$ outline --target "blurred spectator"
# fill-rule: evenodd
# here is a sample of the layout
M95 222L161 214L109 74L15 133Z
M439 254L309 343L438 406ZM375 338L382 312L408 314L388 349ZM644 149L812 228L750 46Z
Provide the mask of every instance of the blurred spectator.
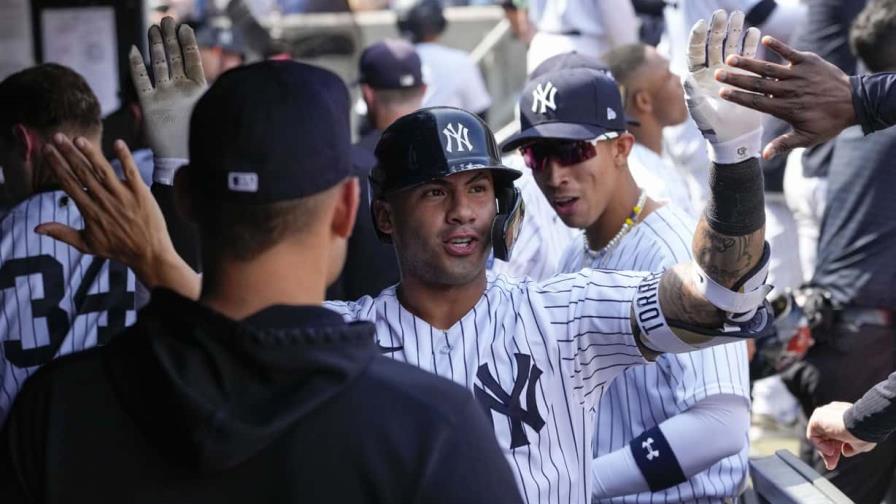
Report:
M896 241L892 188L896 185L896 172L891 164L896 154L896 130L887 129L865 137L857 126L846 130L835 140L828 175L828 199L821 227L816 267L811 285L826 294L820 308L809 310L808 317L820 320L813 327L814 346L808 352L804 366L795 369L785 377L788 385L798 397L807 415L816 407L835 401L855 402L867 390L896 369L896 339L894 335L894 312L896 308L896 263L892 259ZM872 0L856 20L850 34L851 42L862 62L873 72L896 71L896 3L892 0ZM828 477L855 502L880 502L896 469L896 439L889 439L872 452L844 460ZM804 455L811 456L811 448L807 446ZM823 468L821 461L817 460L817 468Z
M358 174L362 174L361 201L353 232L349 241L346 261L341 275L328 290L326 299L345 299L354 300L366 295L375 296L388 287L397 283L400 278L394 247L380 240L369 215L370 207L369 188L365 178L376 163L374 151L383 131L398 118L419 109L426 89L422 76L421 60L412 45L402 40L385 40L368 46L361 55L359 67L361 93L367 109L367 117L372 127L352 148L352 160Z
M630 171L637 184L656 200L670 202L692 216L697 216L698 212L692 203L684 173L664 155L662 134L665 127L680 124L689 118L684 99L684 92L679 76L669 70L669 61L659 54L655 48L642 44L631 44L616 48L605 55L604 59L621 88L626 117L630 122L629 129L636 141L628 158Z
M422 62L424 81L427 85L427 92L423 99L423 106L454 106L484 116L492 102L479 69L467 53L438 43L448 23L438 0L423 0L399 14L398 31L413 42Z
M569 0L565 1L547 0L526 0L529 16L537 30L531 42L527 55L527 72L531 72L544 61L554 55L574 51L598 59L609 50L620 45L638 42L639 22L630 0Z
M196 32L196 38L199 45L200 54L207 81L211 84L223 73L228 70L242 65L245 60L245 46L242 38L238 31L227 28L222 28L208 24L198 28Z

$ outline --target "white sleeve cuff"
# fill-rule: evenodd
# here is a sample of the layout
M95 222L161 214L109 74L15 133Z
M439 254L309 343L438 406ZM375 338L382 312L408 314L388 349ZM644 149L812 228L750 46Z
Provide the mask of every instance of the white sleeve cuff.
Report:
M173 184L174 177L178 169L189 163L189 159L177 158L166 158L154 157L153 182L163 185L172 186Z
M759 128L741 136L724 142L714 143L707 141L708 158L716 164L732 164L739 163L753 157L759 157L761 150L761 140L763 129Z

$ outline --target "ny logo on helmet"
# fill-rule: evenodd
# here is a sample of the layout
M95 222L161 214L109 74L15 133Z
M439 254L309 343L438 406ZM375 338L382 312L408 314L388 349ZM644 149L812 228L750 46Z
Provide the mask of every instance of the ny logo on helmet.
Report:
M555 97L557 92L557 89L550 81L545 84L540 84L532 91L533 100L531 112L536 113L545 114L548 107L553 111L556 111Z
M468 137L468 129L460 123L448 124L442 131L446 138L446 151L452 154L455 150L458 152L464 152L465 147L467 151L472 151L473 149Z

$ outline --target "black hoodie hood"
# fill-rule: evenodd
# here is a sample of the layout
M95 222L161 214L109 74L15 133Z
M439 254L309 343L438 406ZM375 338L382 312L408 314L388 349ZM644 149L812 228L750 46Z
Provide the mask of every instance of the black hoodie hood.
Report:
M127 345L109 344L104 362L117 396L132 419L169 462L203 474L214 473L237 465L268 446L305 417L341 391L366 368L377 354L374 344L374 326L367 323L346 324L338 314L321 307L273 306L241 321L234 321L208 308L168 291L153 291L152 302L143 310Z

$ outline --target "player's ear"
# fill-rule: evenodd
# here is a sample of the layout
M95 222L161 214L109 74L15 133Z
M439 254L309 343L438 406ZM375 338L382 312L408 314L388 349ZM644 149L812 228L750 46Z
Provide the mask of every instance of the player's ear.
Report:
M633 147L635 139L633 135L627 132L623 132L613 143L612 150L615 164L618 166L627 166L627 159Z
M340 184L337 189L336 207L333 215L332 228L333 233L342 238L347 239L352 233L357 215L360 198L360 187L358 177L349 177Z
M361 89L362 97L368 107L372 107L375 100L375 93L373 89L369 85L365 84L361 84L360 89Z
M652 98L649 93L642 89L634 91L631 101L634 110L641 114L652 114L654 105Z
M37 150L41 148L40 142L38 142L37 137L31 129L21 123L13 125L13 135L15 139L15 153L23 163L30 163L34 160Z
M392 209L388 202L381 199L377 199L373 201L372 206L375 225L380 232L387 235L393 235L394 229L392 218Z

